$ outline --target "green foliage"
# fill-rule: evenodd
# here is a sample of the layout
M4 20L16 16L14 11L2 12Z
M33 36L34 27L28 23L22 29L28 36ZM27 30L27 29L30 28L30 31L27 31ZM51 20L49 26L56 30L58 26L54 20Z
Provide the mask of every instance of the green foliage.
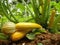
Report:
M25 36L30 40L34 40L36 35L38 34L45 33L46 33L46 30L44 29L33 29L32 32L29 33Z
M0 33L0 40L7 40L8 38L8 36L2 33Z
M60 2L58 3L54 2L56 1L51 1L51 3L50 3L53 8L55 8L59 13L60 11Z
M3 0L3 1L0 1L0 5L1 5L2 13L7 17L7 19L9 19L10 21L12 21L12 22L18 22L18 20L14 17L10 9L8 4L8 0L5 0L5 1ZM10 14L14 18L14 20L10 18L8 12L9 11ZM7 10L9 10L7 11ZM7 4L7 5L6 5ZM14 21L15 20L15 21Z
M38 45L44 45L42 43L38 43Z
M60 21L60 15L58 16L57 16L55 20L52 28L52 32L57 33L59 32L58 25L58 24Z
M31 33L29 34L27 34L26 37L30 40L34 40L35 38L35 34Z
M60 2L58 3L54 2L56 1L46 0L48 1L44 0L30 0L30 3L29 4L23 0L22 0L21 4L20 2L18 2L15 4L10 4L9 5L8 0L1 0L3 1L0 0L0 15L2 15L3 19L3 23L7 21L7 20L10 21L15 22L13 23L24 22L34 22L39 24L42 25L43 28L48 29L48 25L47 21L48 23L50 18L52 7L57 11L58 11L59 14L60 12ZM54 22L52 28L49 30L53 30L51 31L55 33L59 31L57 23L60 23L59 18L60 20L59 16L60 18L60 16L55 15ZM2 21L0 21L1 23L2 25ZM12 6L12 10L11 8ZM19 8L19 12L18 10ZM13 7L14 6L16 7ZM1 19L0 18L0 20L1 20ZM36 32L37 32L37 31L36 30ZM30 35L30 37L31 37L31 36ZM34 36L33 35L33 37L34 37Z
M60 13L59 15L60 11L60 5L59 7L60 2L58 3L54 2L56 1L51 1L50 5L51 4L52 7L53 5L53 8L57 11L59 12L56 12L56 14L54 18L54 22L52 28L49 30L53 33L57 33L60 32L59 29L60 31L59 27L60 29L60 25L57 24L60 23L60 19L59 21L60 17ZM58 14L57 15L57 13L58 13Z
M19 3L15 5L17 6L16 7L19 9L20 9L21 13L22 12L25 10L25 6L23 4Z

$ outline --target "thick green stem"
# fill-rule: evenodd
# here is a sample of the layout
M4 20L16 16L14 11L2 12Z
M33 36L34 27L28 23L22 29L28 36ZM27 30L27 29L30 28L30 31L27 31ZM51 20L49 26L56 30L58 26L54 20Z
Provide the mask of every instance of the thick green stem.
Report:
M57 24L59 23L60 19L60 15L55 19L52 29L53 33L58 33L59 32L57 28Z
M42 0L41 2L42 12L41 23L41 25L45 28L47 28L47 22L49 17L50 11L50 0L43 0L45 1Z
M32 4L35 15L35 19L36 23L40 23L40 20L39 22L40 18L40 13L39 8L36 4L36 0L31 0L31 4Z
M47 22L50 14L50 7L51 9L50 4L50 0L48 0L48 4L47 13L46 20Z
M56 12L53 8L52 13L50 17L49 24L49 28L52 28L54 21L56 13Z
M23 2L27 8L29 12L30 12L33 19L35 19L35 17L33 13L31 11L28 5L29 4L25 4L27 3L23 0Z
M0 1L2 9L4 14L10 21L15 22L15 21L9 18L7 13L6 12L6 11L3 6L1 2Z
M19 22L16 18L16 16L15 18L11 11L8 4L8 0L7 1L7 6L11 16L12 16L17 23Z
M11 12L10 9L8 9L10 13L10 14L15 20L17 24L19 22L14 16Z
M46 18L47 14L47 11L48 1L46 0L45 1L43 8L43 15L42 13L43 22L45 23Z

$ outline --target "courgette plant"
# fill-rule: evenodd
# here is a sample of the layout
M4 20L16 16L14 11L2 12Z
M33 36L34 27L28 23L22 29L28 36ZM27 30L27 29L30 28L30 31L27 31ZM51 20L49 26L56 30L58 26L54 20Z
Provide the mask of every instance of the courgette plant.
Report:
M30 22L32 19L34 22L39 24L42 25L43 28L45 28L45 30L47 29L49 32L52 32L52 33L58 33L60 31L57 29L57 25L59 23L60 16L59 15L56 17L56 7L53 7L53 9L51 8L52 5L51 5L51 0L30 0L30 3L28 4L24 0L22 0L22 3L19 3L18 1L16 5L17 8L17 4L19 4L18 8L19 7L20 11L18 15L21 16L22 15L23 16L23 15L30 15L30 16L27 16L27 20L24 20L24 22ZM13 12L11 11L11 9L10 9L10 4L8 4L8 0L3 0L2 1L0 0L0 13L2 16L5 16L8 20L18 24L17 23L20 22L18 18L16 18L16 16L13 14ZM28 19L29 17L31 17L30 19ZM22 7L24 7L22 8ZM10 17L10 16L12 16ZM22 6L23 5L23 6ZM55 5L54 5L55 6ZM20 6L20 7L19 6ZM22 7L21 6L22 6ZM16 12L17 13L17 12ZM20 18L21 19L21 18ZM42 29L43 30L43 29ZM44 32L44 31L43 31ZM31 36L31 35L30 36ZM33 37L34 37L34 36Z

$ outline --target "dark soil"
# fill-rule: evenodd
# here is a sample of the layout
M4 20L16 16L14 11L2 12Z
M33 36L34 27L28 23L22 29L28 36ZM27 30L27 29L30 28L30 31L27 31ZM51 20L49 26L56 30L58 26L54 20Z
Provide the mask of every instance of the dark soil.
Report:
M31 41L26 38L24 38L18 41L14 42L10 40L7 41L6 39L5 41L3 40L4 41L0 40L0 45L38 45L39 43L43 45L60 45L60 34L56 34L46 33L42 33L44 34L40 34L36 35L36 38L35 39Z

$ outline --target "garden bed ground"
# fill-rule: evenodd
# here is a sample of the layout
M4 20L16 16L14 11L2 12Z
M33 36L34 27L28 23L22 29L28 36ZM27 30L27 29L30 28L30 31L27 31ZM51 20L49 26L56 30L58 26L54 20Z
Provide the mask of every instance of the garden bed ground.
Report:
M12 42L11 40L7 41L6 40L4 41L0 40L0 45L39 45L37 44L46 45L60 45L60 34L55 34L47 33L44 33L36 35L36 38L32 41L28 40L27 38L23 38L23 39L16 42Z

